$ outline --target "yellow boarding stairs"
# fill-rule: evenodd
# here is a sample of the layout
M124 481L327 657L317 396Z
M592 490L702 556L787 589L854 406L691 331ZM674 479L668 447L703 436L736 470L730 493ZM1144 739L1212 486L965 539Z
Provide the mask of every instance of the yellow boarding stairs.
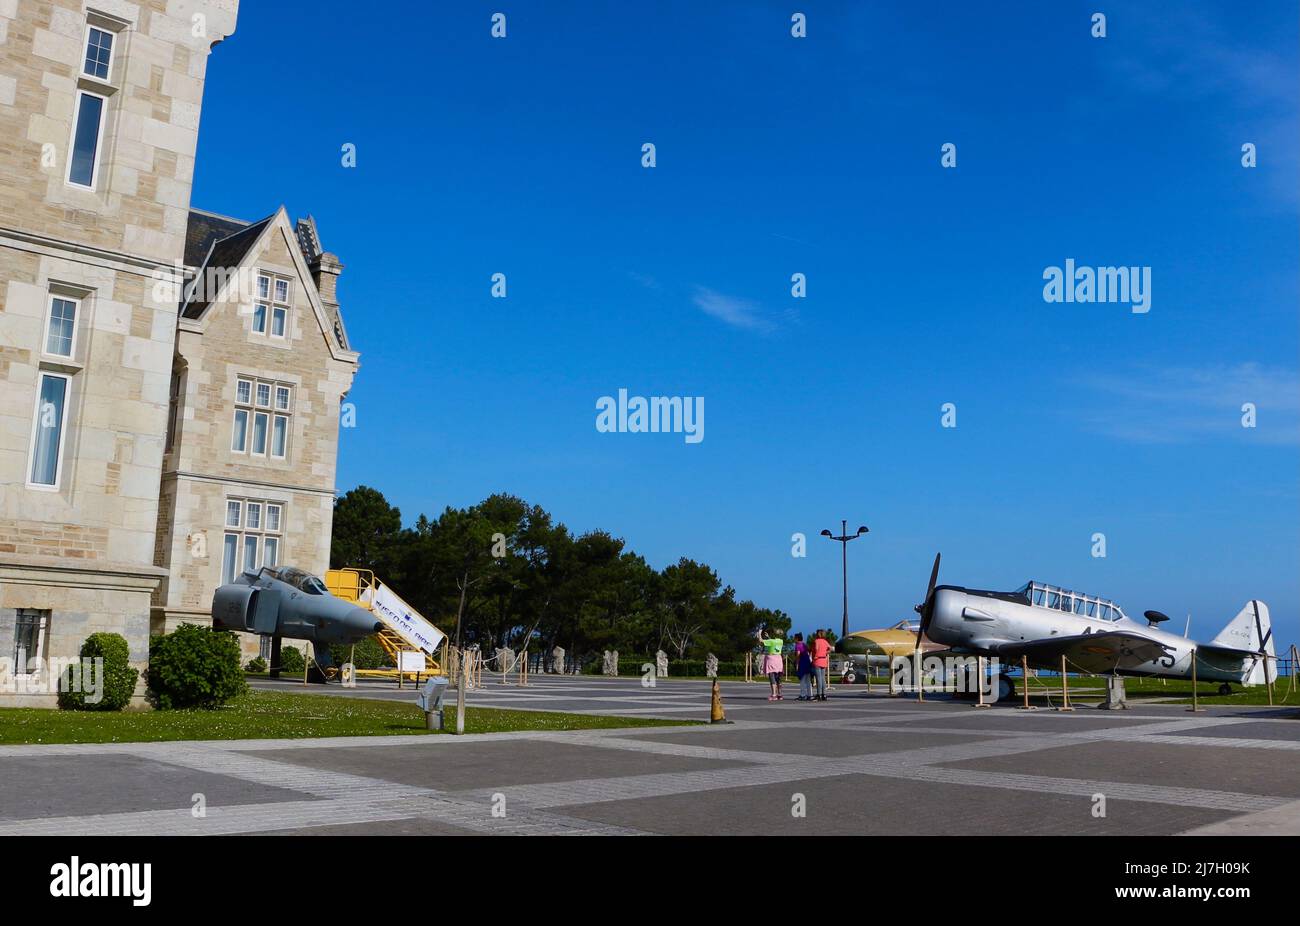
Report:
M370 570L350 568L328 570L325 575L326 588L333 595L372 612L384 626L375 636L395 666L400 666L400 652L422 652L425 658L423 675L445 675L438 653L445 649L445 636L406 605L411 615L427 625L437 636L431 641L426 633L422 641L420 633L396 621L378 604L382 595L397 598ZM357 676L395 678L399 676L398 669L382 669L357 670ZM400 674L413 680L418 673L408 672Z

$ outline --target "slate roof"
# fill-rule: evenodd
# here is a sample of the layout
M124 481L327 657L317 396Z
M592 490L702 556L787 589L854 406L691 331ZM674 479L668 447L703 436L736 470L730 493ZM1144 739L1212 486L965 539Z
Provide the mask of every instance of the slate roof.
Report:
M210 246L218 240L228 237L247 227L249 223L227 217L192 209L189 213L186 238L184 261L187 266L198 267L206 257Z
M229 268L238 266L269 223L275 218L275 213L258 222L249 224L228 218L191 210L187 230L185 263L198 268L201 274L208 268ZM190 302L184 307L183 318L198 318L211 302L212 293L203 292L201 287L200 298Z

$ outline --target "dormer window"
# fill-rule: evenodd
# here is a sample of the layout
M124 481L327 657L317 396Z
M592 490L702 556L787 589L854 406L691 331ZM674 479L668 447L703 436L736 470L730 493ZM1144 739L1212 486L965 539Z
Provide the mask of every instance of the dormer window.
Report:
M291 282L283 277L274 277L268 274L260 274L257 279L257 302L254 309L252 323L252 331L257 334L268 334L268 320L269 322L269 334L272 338L283 339L287 336L289 311L291 306Z

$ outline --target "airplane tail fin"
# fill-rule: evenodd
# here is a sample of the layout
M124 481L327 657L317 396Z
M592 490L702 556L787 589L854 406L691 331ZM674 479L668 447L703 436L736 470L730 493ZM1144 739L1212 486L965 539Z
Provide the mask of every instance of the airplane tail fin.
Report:
M1209 645L1264 654L1270 657L1275 656L1275 646L1272 633L1270 614L1266 604L1258 600L1250 600L1243 608L1223 629ZM1261 656L1252 664L1241 684L1248 685L1264 684L1276 678L1275 660Z

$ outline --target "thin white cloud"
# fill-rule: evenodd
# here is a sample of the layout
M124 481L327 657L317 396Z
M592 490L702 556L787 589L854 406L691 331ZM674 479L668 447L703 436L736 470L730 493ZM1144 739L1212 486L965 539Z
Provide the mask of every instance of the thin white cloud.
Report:
M1240 438L1276 445L1300 445L1300 373L1295 369L1272 367L1250 362L1241 364L1137 370L1130 375L1093 377L1084 384L1108 397L1106 411L1090 413L1086 422L1093 430L1118 439L1140 443L1173 443ZM1255 406L1256 422L1255 428L1242 427L1243 406L1249 403Z
M774 323L766 317L759 306L745 299L726 295L705 287L696 287L692 300L695 305L707 314L737 328L762 332L772 331L775 327Z

